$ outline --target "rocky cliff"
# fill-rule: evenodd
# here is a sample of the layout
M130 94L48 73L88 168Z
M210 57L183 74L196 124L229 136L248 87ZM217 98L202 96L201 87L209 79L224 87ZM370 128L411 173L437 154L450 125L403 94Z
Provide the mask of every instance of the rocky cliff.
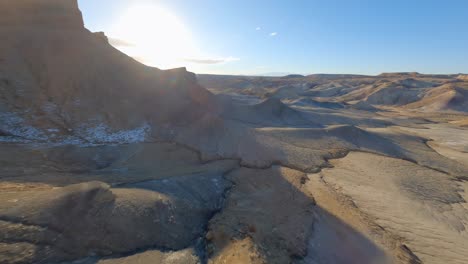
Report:
M159 133L162 126L186 123L202 115L214 104L210 93L198 85L194 74L187 72L184 68L165 71L143 65L115 49L108 43L102 33L94 34L84 28L82 19L76 0L33 0L5 1L0 2L0 34L2 38L0 45L0 111L0 131L14 139L65 142L103 142L144 140L157 125Z
M38 27L62 29L84 29L83 20L76 0L24 0L16 1L2 0L0 3L0 27Z

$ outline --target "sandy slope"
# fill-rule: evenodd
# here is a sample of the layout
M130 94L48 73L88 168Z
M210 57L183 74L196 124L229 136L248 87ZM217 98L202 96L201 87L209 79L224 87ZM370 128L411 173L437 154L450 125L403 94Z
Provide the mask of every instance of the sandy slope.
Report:
M468 234L466 230L468 222L468 205L466 201L466 182L457 181L445 174L415 165L409 162L365 153L351 153L345 158L332 161L334 169L325 169L318 175L311 175L311 177L322 177L327 184L347 196L366 214L377 224L384 229L400 237L424 263L466 263L468 252L465 246L468 242Z

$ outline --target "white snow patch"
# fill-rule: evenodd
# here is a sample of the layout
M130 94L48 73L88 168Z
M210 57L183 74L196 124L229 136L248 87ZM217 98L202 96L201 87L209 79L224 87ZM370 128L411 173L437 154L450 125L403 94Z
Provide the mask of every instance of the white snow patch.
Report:
M60 130L55 128L50 128L43 131L34 127L25 124L25 120L16 113L6 112L0 112L0 131L6 136L0 136L0 142L29 143L35 142L41 144L41 142L54 145L77 145L86 146L104 144L122 144L142 142L146 140L147 136L151 129L150 125L146 123L133 129L116 131L105 124L99 122L98 125L95 125L97 120L93 120L92 124L88 123L82 125L78 128L68 130L73 134L65 137L61 137L57 135ZM42 106L44 111L54 111L54 105L51 104Z
M42 108L43 111L49 114L52 114L56 112L57 110L57 105L51 102L47 102L43 104L41 108Z
M108 126L104 124L100 124L94 127L86 128L80 133L87 141L95 143L130 143L141 142L145 141L147 135L150 130L150 126L146 123L140 127L130 130L125 130L114 132Z
M41 131L31 126L24 124L24 119L16 114L8 112L3 112L5 113L0 113L0 130L12 136L0 137L0 141L6 141L8 142L15 141L44 140L48 140L47 136ZM17 136L19 138L13 138Z

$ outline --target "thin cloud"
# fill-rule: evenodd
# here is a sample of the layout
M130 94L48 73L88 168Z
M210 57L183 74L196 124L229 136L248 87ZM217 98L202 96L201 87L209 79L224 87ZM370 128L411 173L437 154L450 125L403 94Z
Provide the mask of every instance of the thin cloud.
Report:
M132 47L136 45L132 43L125 40L111 37L108 37L108 40L111 45L115 47Z
M271 33L270 34L271 37L277 36L278 33L277 32L273 32Z
M202 64L218 64L236 61L238 61L241 59L233 57L228 57L226 58L214 58L216 59L208 58L204 59L194 58L188 58L184 59L184 61L193 63Z
M256 27L256 31L262 30L261 29L261 27Z

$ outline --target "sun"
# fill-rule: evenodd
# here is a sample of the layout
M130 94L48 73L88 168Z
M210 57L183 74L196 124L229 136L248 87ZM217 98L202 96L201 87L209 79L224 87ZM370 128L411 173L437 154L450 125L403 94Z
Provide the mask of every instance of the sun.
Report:
M159 6L153 5L139 5L129 7L119 19L114 22L108 35L113 39L117 39L121 45L115 45L118 49L131 56L143 63L163 69L182 67L184 64L183 58L188 58L197 53L193 39L189 31L179 18L169 11Z

